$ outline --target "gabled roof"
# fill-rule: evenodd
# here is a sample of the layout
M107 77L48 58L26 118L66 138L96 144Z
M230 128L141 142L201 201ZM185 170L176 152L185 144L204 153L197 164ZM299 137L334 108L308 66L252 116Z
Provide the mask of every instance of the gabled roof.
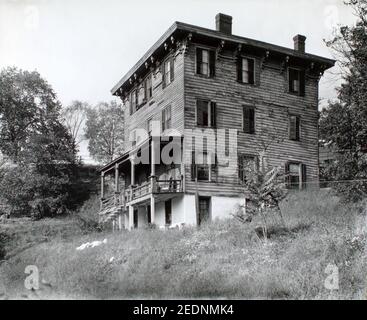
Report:
M302 53L293 49L272 44L269 43L231 34L227 34L214 30L196 26L180 22L175 22L143 56L125 75L112 89L110 93L115 94L122 87L126 85L133 76L136 73L144 67L145 62L149 61L150 57L155 55L159 50L163 51L164 44L173 36L178 35L182 35L191 33L194 37L198 36L220 40L223 40L227 43L239 44L268 51L272 53L276 53L292 57L311 62L316 62L322 64L325 70L334 66L335 60L307 53Z

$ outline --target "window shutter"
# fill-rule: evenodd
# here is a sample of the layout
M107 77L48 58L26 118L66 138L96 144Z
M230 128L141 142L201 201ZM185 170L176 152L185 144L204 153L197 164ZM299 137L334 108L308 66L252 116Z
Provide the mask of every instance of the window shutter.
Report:
M293 92L293 80L292 69L288 68L288 90L289 92Z
M196 72L197 74L201 74L202 55L202 49L198 48L196 50Z
M214 102L210 102L211 114L211 127L216 127L216 103Z
M162 88L165 88L166 84L165 73L165 62L163 61L161 66L162 82Z
M192 150L192 155L191 172L191 180L194 181L196 180L197 176L197 168L195 162L195 150Z
M305 71L303 70L302 69L299 73L300 79L299 78L299 83L300 89L299 87L300 92L300 96L305 96Z
M170 59L170 81L173 82L174 78L174 59L172 56Z
M243 131L246 133L250 133L250 120L249 122L250 117L249 112L249 108L245 106L243 108Z
M133 106L132 102L133 102L132 98L133 92L131 92L130 95L130 105L129 103L130 109L130 115L134 114L133 113Z
M255 110L253 108L249 108L249 133L253 134L255 131Z
M295 126L296 132L295 136L297 141L301 140L300 139L300 118L298 117L296 117Z
M243 165L243 159L241 155L239 155L238 158L238 175L240 182L243 182L244 178Z
M248 63L249 71L248 70L249 78L249 82L250 84L254 84L254 60L252 59L248 59Z
M148 78L149 77L145 78L143 85L144 89L144 100L147 101L148 99L148 84L147 86L148 82Z
M289 168L289 164L288 160L285 164L285 182L287 187L290 187L290 183Z
M237 66L237 80L238 82L242 82L243 81L242 76L242 65L243 61L242 57L238 57Z
M214 164L211 165L212 175L211 174L212 178L211 176L212 179L211 180L215 182L216 181L218 180L218 161L216 153L214 156Z
M165 110L166 109L162 110L162 117L161 122L162 132L166 131L165 130Z
M212 49L210 52L209 50L209 62L210 66L209 64L210 72L210 77L214 77L215 75L215 53Z
M305 164L301 164L301 173L302 177L301 175L302 181L302 189L306 189L307 185L306 181L307 175L306 170L306 166Z
M297 131L296 128L297 117L293 116L291 116L289 120L290 129L289 130L289 139L293 140L297 140L296 131Z

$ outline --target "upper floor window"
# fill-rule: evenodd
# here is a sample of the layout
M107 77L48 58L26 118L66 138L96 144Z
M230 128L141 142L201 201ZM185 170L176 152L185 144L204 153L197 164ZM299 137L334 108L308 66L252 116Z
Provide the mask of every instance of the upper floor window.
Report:
M304 70L295 69L293 68L289 68L288 70L289 88L289 92L297 94L301 96L304 96L305 92L305 74Z
M171 128L171 106L169 106L162 110L162 132L164 132L166 130Z
M147 121L147 128L149 138L151 135L152 137L153 125L153 118L149 118Z
M147 76L144 83L145 91L145 100L148 101L152 96L152 76L150 75L148 76Z
M214 175L217 171L217 167L218 165L216 156L206 150L201 151L197 155L195 150L192 150L191 176L192 181L198 180L199 181L214 181L215 177ZM197 159L200 159L200 161L196 162Z
M300 189L305 188L306 184L306 165L298 162L287 162L285 166L286 180L287 187L291 189Z
M170 84L174 79L174 61L172 57L169 57L163 64L162 76L162 80L163 86L164 87Z
M255 108L250 106L243 106L243 131L246 133L250 134L254 134L255 132Z
M207 101L201 100L197 100L196 117L196 122L198 126L209 127L215 127L216 125L216 103L214 102Z
M254 84L255 65L254 60L255 59L247 58L241 58L238 60L238 64L237 66L238 70L237 75L237 80L240 82L250 84Z
M300 117L295 115L291 115L289 118L289 139L292 140L299 141L300 139Z
M130 105L130 115L132 114L136 111L137 103L137 91L136 89L131 92Z
M213 77L215 74L215 53L213 50L209 50L200 48L196 48L196 73L202 75L204 75L208 77Z

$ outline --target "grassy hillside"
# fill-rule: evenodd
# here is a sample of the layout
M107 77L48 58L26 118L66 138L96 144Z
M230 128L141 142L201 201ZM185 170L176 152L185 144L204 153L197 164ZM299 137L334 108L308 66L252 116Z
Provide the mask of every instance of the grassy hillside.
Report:
M232 219L214 222L199 229L192 228L165 231L151 230L139 230L117 233L85 233L74 220L34 222L32 228L24 223L22 234L30 233L34 238L44 239L45 234L37 229L40 224L48 225L54 231L54 223L65 224L61 231L47 237L47 241L32 240L33 244L29 247L19 244L23 249L17 251L15 247L7 246L12 254L0 266L0 296L12 298L95 298L99 299L166 298L222 298L311 299L328 298L364 299L366 295L366 213L362 205L346 206L339 203L338 199L329 195L302 193L290 197L282 204L287 227L280 226L276 219L270 222L269 239L265 241L257 236L253 229L258 225L256 220L248 224L242 224ZM24 289L24 270L27 265L37 265L40 271L41 289L34 294ZM325 269L328 264L336 264L339 269L339 290L331 292L323 287L326 276ZM108 243L81 251L75 249L85 242L105 239ZM3 235L10 233L2 228Z

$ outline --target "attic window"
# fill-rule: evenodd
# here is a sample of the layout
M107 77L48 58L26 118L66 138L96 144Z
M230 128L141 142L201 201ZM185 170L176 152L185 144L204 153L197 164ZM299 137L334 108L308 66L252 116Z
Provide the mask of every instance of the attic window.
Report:
M304 96L305 92L305 74L304 70L295 69L293 68L289 68L288 70L289 88L289 92L292 93L300 95L300 96Z

